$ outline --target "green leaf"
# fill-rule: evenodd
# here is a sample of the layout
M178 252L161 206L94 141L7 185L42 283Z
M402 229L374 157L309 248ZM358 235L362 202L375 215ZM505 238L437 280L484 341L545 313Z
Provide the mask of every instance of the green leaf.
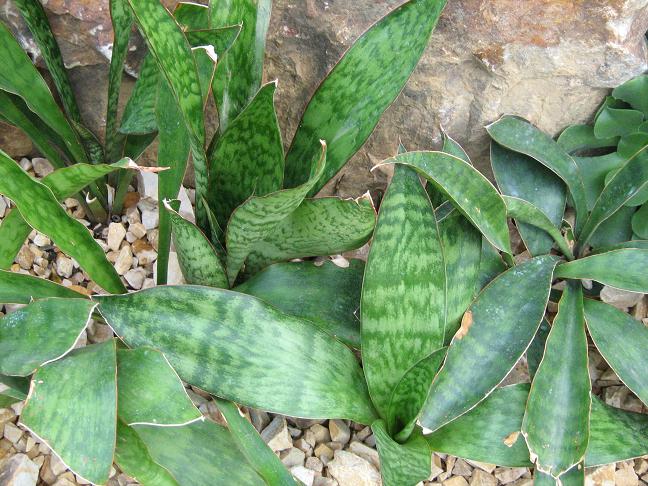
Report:
M316 140L323 139L330 143L329 161L324 177L311 189L311 195L316 193L333 177L364 143L377 124L382 114L397 97L420 59L445 4L446 0L409 0L381 19L357 39L320 85L307 106L286 158L285 185L292 187L307 181L316 152Z
M372 235L376 220L375 210L370 197L362 197L355 200L326 197L327 198L307 199L303 200L299 207L281 222L264 240L257 243L248 258L246 269L250 274L272 263L303 257L338 254L358 248L365 244Z
M154 57L149 54L145 57L140 70L139 75L132 93L127 103L123 113L119 132L126 134L143 134L157 131L156 110L156 102L158 95L158 85L160 78L160 73Z
M3 392L1 393L0 394L0 408L7 408L11 406L13 404L17 402L22 401L20 399L9 395L4 392Z
M0 373L16 376L28 376L41 366L47 363L58 360L70 351L81 334L86 328L96 304L84 299L71 299L52 298L44 300L36 301L5 316L0 319Z
M619 140L618 137L600 139L595 136L593 126L589 125L573 125L566 128L558 137L557 142L564 150L570 154L584 150L589 150L599 148L616 147Z
M631 105L634 109L642 111L648 117L648 76L644 75L640 75L627 81L613 90L612 95L616 98L624 101Z
M599 254L621 249L635 248L638 249L648 249L648 240L631 240L615 244L608 247L599 248L593 251L593 254Z
M86 297L81 294L63 286L42 278L8 271L0 270L0 303L24 304L28 304L34 299L41 299L53 297L70 298L70 299Z
M591 402L587 350L587 339L584 320L582 288L580 282L571 282L566 286L559 304L559 309L548 336L544 355L532 383L522 426L522 431L537 469L558 479L568 470L583 460L589 440L589 426Z
M224 417L233 440L247 460L268 485L277 486L296 486L297 484L280 460L264 442L252 424L242 416L241 412L235 404L228 401L217 399L216 404Z
M490 150L492 168L499 188L502 194L526 201L537 208L544 216L543 220L548 223L551 228L559 228L562 222L566 201L566 191L564 183L553 173L530 157L507 149L493 141ZM505 199L509 216L514 218L521 236L527 248L532 256L549 253L553 244L553 234L547 234L545 228L534 225L532 221L525 220L521 215L511 216L509 202ZM565 240L560 236L559 240Z
M77 162L87 162L85 152L78 139L76 133L57 104L44 80L25 52L6 26L0 22L0 45L4 46L0 52L0 63L4 68L0 74L0 89L19 96L23 99L29 108L63 139L66 147L74 157Z
M196 420L202 419L202 415L193 404L178 376L161 352L147 347L140 347L132 350L123 349L117 350L118 376L118 392L119 396L118 411L119 418L130 426L136 424L171 426L185 425Z
M425 480L430 476L431 464L431 452L425 439L419 431L406 442L402 444L394 441L390 436L383 420L377 420L371 425L376 441L381 463L381 473L384 486L412 485Z
M212 0L209 7L210 23L212 28L241 24L242 28L237 40L230 50L219 59L212 86L215 100L219 111L220 132L223 133L248 104L260 88L263 75L263 63L265 52L266 36L269 24L272 4L272 0L242 0L220 1Z
M648 239L648 204L643 204L642 207L637 210L632 217L632 230L639 238L644 239Z
M639 111L625 108L621 109L613 108L609 106L605 106L596 119L594 126L594 133L597 138L607 138L619 136L624 136L636 131L643 120L643 113Z
M545 317L544 318L532 342L527 350L527 361L530 378L533 379L537 371L543 356L546 344L546 340L550 330L551 326Z
M215 214L220 225L224 227L233 210L243 203L250 195L262 196L281 189L283 177L283 145L274 106L275 81L263 86L250 103L228 126L227 130L219 137L209 158L209 185L208 202Z
M570 262L564 263L556 267L555 278L582 279L591 279L606 285L630 291L648 293L648 275L645 270L648 266L648 249L627 248L610 251L593 255Z
M183 218L165 201L164 203L165 209L169 216L172 230L174 243L182 273L187 283L222 288L228 288L227 276L216 251L208 239L197 226Z
M597 348L606 361L628 388L632 390L644 403L648 403L648 383L645 372L645 350L648 343L648 328L640 321L636 320L629 315L605 303L586 299L585 304L585 313L587 325L591 336ZM619 336L623 336L623 346L619 346Z
M491 281L497 276L506 270L507 266L504 262L499 252L487 241L485 237L482 237L481 257L478 277L475 288L475 294L477 294Z
M176 6L173 13L176 20L185 30L192 29L207 29L210 23L209 16L209 6L187 1L188 2L179 2Z
M283 220L299 207L306 195L321 176L324 170L326 162L326 144L321 141L321 150L317 164L309 180L300 186L275 192L261 197L251 197L234 211L229 221L226 232L227 260L227 271L230 284L233 284L248 255L253 251L256 244L264 240L276 229Z
M75 259L97 284L109 292L116 293L125 292L125 288L113 266L107 261L103 251L86 228L81 223L67 215L64 209L60 206L51 190L43 184L33 179L2 151L0 151L0 192L13 201L28 224L38 231L50 237L62 251Z
M552 238L557 244L561 252L571 260L574 258L572 251L564 237L558 228L541 209L529 202L520 198L507 196L503 196L507 209L508 215L519 223L524 223L532 226L544 232ZM543 252L548 253L551 247Z
M609 218L604 221L598 227L593 234L588 244L593 248L609 247L632 239L632 218L635 213L635 208L626 206L621 208Z
M446 305L446 321L445 342L448 343L459 327L462 316L475 296L475 289L479 275L482 249L482 237L478 230L472 226L468 220L459 212L455 211L445 219L439 223L439 229L443 246L446 271L447 286Z
M450 137L441 126L443 141L442 152L446 153L455 157L459 158L472 165L472 163L469 157L460 144ZM426 189L432 203L433 207L438 208L443 203L448 201L443 194L432 184L427 184ZM403 150L399 150L398 154L406 152L403 147ZM437 216L437 221L440 222L440 220Z
M226 290L189 286L162 286L121 296L96 296L100 312L115 331L130 346L151 346L163 352L182 379L218 396L249 406L292 416L349 418L362 423L371 423L375 418L361 370L353 354L347 347L307 321L282 313L253 297ZM286 377L290 378L288 387Z
M480 173L468 163L456 157L440 152L408 152L383 162L406 165L413 168L430 182L434 184L473 225L478 228L487 239L500 250L511 253L508 229L506 218L506 206L494 186Z
M450 344L445 362L432 384L420 421L422 425L434 431L468 411L484 400L504 378L523 354L533 338L542 320L548 299L556 257L540 256L529 260L510 269L495 279L480 293L464 316L460 327Z
M489 134L496 142L508 149L528 156L536 160L559 176L566 184L571 195L576 213L576 233L579 233L584 219L587 215L587 198L581 174L578 167L573 158L562 149L554 140L527 121L514 116L504 116L492 124L486 127Z
M534 486L584 486L584 468L582 463L574 466L557 479L548 474L541 472L537 467L534 471Z
M7 388L2 392L7 396L9 396L21 401L26 399L29 392L30 384L30 379L28 378L9 376L0 374L0 384L5 385Z
M266 484L262 479L246 461L226 428L208 421L201 421L182 427L160 427L140 425L133 427L146 445L153 460L172 474L181 486L209 486L220 484L262 486Z
M382 201L364 276L361 305L361 337L363 366L372 400L381 417L388 419L389 405L393 391L409 368L444 345L445 327L446 276L442 244L432 206L416 172L408 167L400 165L395 167L394 176Z
M117 425L117 437L114 461L124 473L136 480L140 484L144 486L180 486L171 473L154 461L145 444L134 429L126 425L122 420L118 420Z
M22 413L20 421L42 442L48 445L75 474L92 483L103 484L108 480L113 458L116 436L117 389L116 384L116 341L112 339L106 342L75 350L66 359L51 363L39 369L33 378L31 391ZM69 425L72 417L74 421L74 426Z
M346 344L356 348L360 348L360 322L357 316L360 305L360 296L365 263L360 260L350 260L348 268L342 268L327 260L320 267L311 262L281 263L271 265L235 289L236 291L254 296L286 313L312 321L324 330Z
M616 152L604 155L592 157L573 157L581 173L586 193L588 210L591 210L594 206L605 185L605 181L607 174L623 165L627 161Z

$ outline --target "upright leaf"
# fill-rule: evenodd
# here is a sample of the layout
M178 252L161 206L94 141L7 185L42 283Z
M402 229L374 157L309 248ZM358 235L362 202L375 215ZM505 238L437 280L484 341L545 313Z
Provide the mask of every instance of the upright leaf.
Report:
M0 270L0 304L10 303L15 304L28 304L33 300L54 297L66 298L71 299L84 297L83 295L73 290L43 278L8 271Z
M116 341L111 340L76 350L65 359L44 366L34 375L31 392L21 415L20 422L51 448L74 473L92 483L103 484L108 480L113 458L116 436L117 385L116 380ZM75 427L70 426L68 417L74 417Z
M324 139L332 145L328 165L324 176L312 189L310 194L315 194L332 178L364 143L377 124L382 114L399 94L420 59L445 4L446 0L409 0L385 16L358 38L320 85L307 106L286 158L285 184L290 188L307 181L316 152L317 140Z
M420 360L443 346L445 331L446 275L442 244L432 206L416 172L405 166L396 166L392 181L382 202L364 277L361 306L361 336L363 365L372 400L381 416L386 419L393 390L408 370Z
M557 143L567 152L571 154L579 151L599 148L616 147L618 141L618 137L600 139L595 136L592 125L571 125L564 130L557 139Z
M147 54L142 63L137 81L125 107L122 117L119 132L125 134L143 134L157 131L156 110L156 106L158 94L158 86L160 78L160 72L154 57L150 54ZM173 107L175 112L177 112L177 107Z
M190 286L163 286L121 296L98 296L99 310L118 335L130 346L153 346L165 354L182 379L218 396L249 406L293 416L350 418L362 423L369 423L375 418L361 370L352 352L345 346L309 322L280 312L253 297L225 290Z
M450 344L444 364L431 386L420 420L422 425L434 431L472 409L489 395L515 365L533 339L543 317L549 294L556 258L549 256L540 256L527 261L510 269L495 279L483 289L464 316L460 327Z
M545 353L533 380L522 426L522 431L537 469L557 479L583 460L589 440L589 427L591 402L587 352L587 340L584 321L582 287L580 282L570 282L563 292L558 311L547 339Z
M635 212L632 217L632 223L631 223L633 232L640 238L644 239L648 239L648 204L645 204Z
M586 194L588 209L591 211L595 204L606 183L606 176L612 171L622 166L627 160L617 153L619 152L614 152L605 155L590 157L573 157L580 170L582 176Z
M631 105L634 109L642 111L648 117L648 102L646 98L648 93L648 76L644 75L640 75L629 80L614 89L611 96L624 101Z
M636 131L639 126L643 121L643 113L639 111L625 108L614 108L610 106L604 106L597 116L594 126L594 133L597 138L607 138L619 136L624 136Z

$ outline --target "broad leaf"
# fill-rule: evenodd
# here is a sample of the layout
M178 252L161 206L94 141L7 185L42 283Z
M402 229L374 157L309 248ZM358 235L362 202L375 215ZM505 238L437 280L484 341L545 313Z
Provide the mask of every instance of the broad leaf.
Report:
M621 157L616 151L612 153L600 156L590 157L573 157L580 170L585 188L587 200L588 210L593 208L606 183L606 176L612 171L619 168L626 162L626 158Z
M590 125L573 125L566 128L558 137L557 142L566 152L571 153L598 148L615 147L619 141L618 137L600 139L595 136L593 127Z
M68 299L53 298L34 302L27 306L10 313L0 319L0 373L15 376L28 376L42 365L60 358L71 351L80 334L84 331L91 317L95 304L85 299Z
M113 458L116 436L117 389L116 384L116 340L109 341L76 350L65 359L44 366L34 375L31 392L21 415L20 422L51 448L74 473L86 480L96 484L103 484L108 480ZM70 426L69 417L74 417L74 427Z
M268 267L235 289L235 291L255 296L285 313L300 317L314 322L327 332L348 345L360 348L360 322L358 316L360 304L360 297L364 268L364 262L355 259L350 261L348 268L342 268L329 261L324 262L320 267L311 262L279 263Z
M104 252L94 239L89 231L78 221L70 217L58 203L52 191L45 185L33 179L2 151L0 151L0 192L13 201L28 224L38 231L49 236L62 251L75 259L97 284L109 292L116 293L125 292L125 288L113 266L107 261Z
M584 486L584 468L582 463L579 463L564 473L557 479L548 474L544 473L537 468L534 471L534 478L533 482L534 486Z
M587 199L583 182L579 169L572 157L566 152L550 137L525 120L512 116L506 116L487 127L488 134L499 144L510 150L524 154L538 161L559 176L566 184L571 195L576 213L576 231L578 234L587 214Z
M300 205L307 194L323 173L326 162L326 144L321 142L321 149L317 163L309 180L300 186L275 192L261 197L253 196L235 210L230 219L226 230L227 262L227 271L230 284L233 284L248 255L252 252L257 244L267 238L285 218L289 216Z
M382 202L363 280L361 308L361 337L363 366L372 400L381 416L388 420L389 405L394 388L413 365L443 346L445 333L446 273L441 239L430 200L415 171L405 166L396 166L392 181Z
M491 146L491 165L499 188L504 195L527 201L539 209L553 228L560 228L565 210L566 196L566 189L564 183L548 169L526 155L509 150L492 141ZM515 218L521 237L532 256L549 253L553 244L552 237L532 222L510 214L510 206L508 215Z
M646 270L648 266L648 249L626 248L596 254L577 260L561 264L556 268L555 277L573 279L591 279L613 287L636 292L648 293L648 274Z
M644 204L640 209L636 211L632 217L632 230L639 238L644 239L648 239L648 204Z
M475 288L475 295L479 293L484 287L498 275L506 270L507 266L504 262L500 253L489 243L485 237L482 237L481 256L479 272Z
M293 416L349 418L362 423L371 423L375 417L360 368L352 352L345 346L309 322L280 312L253 297L225 290L188 286L165 286L120 296L98 296L99 310L120 337L130 346L151 346L163 352L182 379L218 396L249 406Z
M125 107L120 126L119 131L125 134L143 134L157 131L156 112L156 102L158 95L158 88L160 77L160 73L154 57L150 53L145 57L140 70L139 75L132 93Z
M587 299L585 303L585 317L590 334L598 350L625 385L633 391L644 403L648 403L648 382L646 378L645 367L646 356L645 351L648 344L648 328L640 321L636 320L629 315L607 304ZM623 346L619 346L619 336L623 337Z
M648 76L644 75L640 75L627 81L613 90L612 95L616 98L624 101L631 105L634 109L642 111L648 117L648 101L647 97L648 93Z
M545 317L542 322L535 336L526 353L528 369L530 377L532 380L537 371L544 354L546 344L546 340L550 330L551 326Z
M0 374L0 384L7 386L3 392L6 396L13 397L21 401L26 399L29 392L30 384L30 379L28 378L9 376Z
M243 417L241 412L234 403L224 400L216 399L217 405L224 417L233 440L250 464L265 481L268 485L277 486L296 486L297 484L280 460L264 442L257 431L251 423Z
M468 411L489 395L515 365L532 340L542 320L548 299L556 257L543 256L534 258L512 268L495 279L483 289L464 316L462 322L449 347L445 362L432 384L420 421L422 425L434 431Z
M202 418L201 413L194 406L178 376L161 352L147 347L140 347L132 350L122 349L117 351L118 375L118 392L119 396L118 409L119 418L129 425L139 424L169 426L174 426L184 425Z
M593 234L589 242L589 246L593 249L608 247L619 244L632 239L632 218L635 213L635 208L624 206L619 209L612 216L601 223Z
M591 402L587 352L587 340L584 321L582 288L580 282L570 282L563 292L559 305L559 309L547 338L545 353L533 380L522 426L522 430L537 469L555 478L559 478L571 468L583 460L589 440L589 426Z
M364 143L377 124L382 114L399 94L420 59L445 4L446 0L410 0L389 13L358 38L320 85L307 106L286 158L286 168L285 183L289 188L307 181L316 152L317 141L322 138L332 145L327 168L323 177L311 190L311 195L317 193L343 166Z
M469 157L460 144L450 137L441 127L443 139L443 145L441 151L448 154L461 159L472 165L472 163ZM443 194L432 184L426 184L426 190L434 207L437 208L447 200ZM407 151L403 147L403 151L399 149L399 154ZM440 220L437 216L437 221L440 222Z
M275 82L271 82L262 87L247 107L229 125L227 129L218 139L209 157L209 185L208 202L215 214L220 225L224 227L233 210L252 195L261 196L281 189L283 177L283 147L278 123L274 107Z
M187 1L185 2L180 2L176 5L173 13L176 20L182 27L185 31L189 29L208 29L210 22L209 6Z
M77 298L83 298L83 295L73 290L43 278L8 271L0 270L0 304L10 303L17 304L28 304L34 299L41 299L53 297L59 297L72 299Z
M597 138L607 138L627 135L637 130L639 126L643 121L643 113L637 110L614 108L610 106L605 106L597 117L594 126L594 133Z
M246 269L252 273L272 263L303 257L338 254L358 248L365 244L372 235L376 220L375 210L370 197L361 197L356 200L327 197L326 198L308 199L303 200L299 207L281 222L264 240L257 243L248 258Z

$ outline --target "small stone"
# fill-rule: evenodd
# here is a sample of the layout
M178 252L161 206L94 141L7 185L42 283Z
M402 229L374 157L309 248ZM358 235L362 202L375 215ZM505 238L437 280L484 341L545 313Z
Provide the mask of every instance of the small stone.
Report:
M110 223L108 228L107 243L109 248L113 251L119 251L121 244L124 239L126 235L126 229L122 223Z
M308 469L303 466L297 466L290 469L290 473L291 473L293 477L306 486L312 486L314 481L315 475L315 471Z
M4 197L0 196L0 218L4 217L7 209L8 205Z
M470 480L470 486L497 486L497 481L495 477L480 469L475 468Z
M175 285L184 284L185 282L179 263L177 253L172 251L173 252L169 252L168 268L167 283L169 285Z
M364 442L370 447L375 448L376 446L376 441L375 436L376 435L372 434L366 438Z
M67 469L66 465L61 460L56 454L52 454L49 465L54 475L59 476L64 473Z
M71 482L69 479L60 477L52 486L76 486L75 483Z
M632 467L626 466L627 467L622 467L615 471L615 482L616 486L638 486L639 482L638 477L636 473Z
M141 224L141 218L140 213L137 207L135 206L131 206L133 207L129 207L125 210L125 214L126 220L130 225L138 224Z
M56 270L58 275L63 278L67 278L71 277L74 271L74 264L72 260L61 253L59 253L56 260Z
M146 235L146 229L142 223L138 222L134 223L129 225L129 232L131 232L136 238L137 239L141 239L145 237Z
M333 459L334 455L334 451L329 447L325 444L320 444L315 448L314 452L315 456L319 458L324 464L326 464Z
M16 415L11 408L4 408L0 409L0 426L4 426L7 422L9 422L13 421L16 417Z
M31 160L30 160L26 158L22 158L19 163L19 164L23 170L27 172L31 170L32 170L33 166Z
M286 450L281 453L280 458L283 464L288 468L299 466L304 466L305 456L305 452L295 447L293 447L287 450Z
M146 278L142 286L142 289L147 289L155 287L155 280L151 278Z
M285 418L279 416L275 416L271 423L261 432L261 437L273 451L280 451L292 447L292 441L288 432Z
M141 200L137 205L141 213L141 221L145 228L149 230L157 228L159 224L159 214L157 206L157 203L149 200Z
M340 485L349 486L378 486L382 484L380 473L376 469L370 462L348 451L340 450L335 452L335 458L328 465L328 472L330 476L337 480Z
M496 478L503 484L507 484L512 482L518 479L524 475L528 470L525 468L496 468L494 473Z
M310 429L313 433L315 438L315 444L330 442L331 440L329 429L320 424L316 424L312 426L311 425Z
M444 471L442 465L441 458L437 454L433 454L432 456L430 476L428 477L428 481L432 481Z
M615 287L604 286L600 293L600 297L602 301L611 305L617 308L625 311L629 308L637 305L644 295L640 293L631 292L614 288Z
M350 430L348 425L342 420L330 420L328 425L329 425L330 436L332 441L339 442L345 445L350 439Z
M495 470L496 466L497 465L477 461L471 460L467 460L468 463L472 465L472 466L480 469L490 474Z
M152 245L155 250L158 250L159 232L158 228L151 230L147 230L147 236L146 238L151 245Z
M335 479L327 477L317 476L316 476L314 481L313 486L338 486L339 484Z
M158 196L158 174L152 172L138 171L137 174L137 184L138 190L140 197L140 201L146 199L157 200Z
M637 459L635 460L635 464L634 466L635 472L638 476L642 476L648 472L648 460L647 460L643 458L641 459Z
M128 271L124 276L130 287L136 290L140 290L143 284L146 277L146 271L141 268L136 268Z
M40 233L37 233L33 240L34 244L40 247L51 245L51 239L46 236Z
M371 429L369 426L365 426L362 430L358 431L355 435L355 439L359 441L364 441L370 434L371 436Z
M32 159L32 164L35 174L39 177L44 177L48 175L54 171L54 167L52 165L47 159L37 157Z
M24 432L14 424L9 422L4 425L4 437L14 444L18 443L22 436Z
M25 270L30 270L34 262L34 258L35 258L34 254L30 251L28 247L22 246L16 256L16 261L20 267Z
M131 267L133 262L131 247L125 244L120 251L115 262L115 268L118 274L122 275L126 274Z
M39 467L24 454L16 454L4 462L0 470L0 484L4 486L35 486L38 480L39 474Z
M585 469L585 486L615 486L615 464L609 464L601 467Z
M377 450L370 447L362 443L354 441L349 446L349 451L367 460L371 463L378 469L380 469L380 463L379 456Z
M145 266L150 264L157 260L157 253L153 247L149 243L142 239L139 239L134 242L132 246L132 250L133 254L137 257L140 265Z
M88 334L89 340L93 343L101 343L109 340L113 338L114 336L112 328L108 324L95 323L88 328Z
M135 192L128 192L124 198L124 204L123 202L124 207L127 210L136 206L140 199L139 193Z
M454 476L442 482L443 486L468 486L468 483L464 477L460 476Z
M316 457L311 457L307 458L305 463L305 467L314 471L321 473L323 470L324 465L320 459Z
M472 474L472 468L462 459L458 458L454 466L453 470L453 474L466 477L470 477Z

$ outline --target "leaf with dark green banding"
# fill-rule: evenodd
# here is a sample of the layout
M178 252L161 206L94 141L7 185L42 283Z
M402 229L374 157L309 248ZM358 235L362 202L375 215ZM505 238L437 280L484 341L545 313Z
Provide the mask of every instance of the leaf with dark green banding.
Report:
M226 420L231 437L249 463L265 481L268 485L277 486L296 486L297 484L286 468L279 459L265 443L253 425L242 416L241 412L235 404L225 400L217 399L216 404Z
M534 377L544 354L546 344L546 340L551 327L546 318L544 318L535 336L526 353L529 373L531 380Z
M565 184L551 171L531 158L523 154L509 150L493 141L490 152L492 169L499 188L502 194L527 201L538 208L545 215L544 219L549 221L551 227L559 228L562 222L566 201L566 191ZM544 228L540 228L521 218L515 218L521 236L532 257L550 252L554 241Z
M382 418L388 419L389 405L393 391L407 371L421 360L444 345L445 328L446 276L441 239L430 200L415 171L408 167L400 165L395 167L394 176L382 201L364 276L361 305L361 335L363 366L372 400Z
M460 144L453 139L441 128L442 132L443 140L442 152L447 153L458 158L459 158L472 165L472 163L469 157ZM426 189L432 203L433 207L438 208L442 203L447 201L444 195L432 184L427 184ZM398 152L399 154L407 151L403 149ZM439 217L436 221L440 222Z
M442 239L447 281L445 342L448 343L459 327L461 318L475 296L475 289L480 269L482 246L482 237L478 230L472 226L468 220L459 212L455 211L445 219L439 223L439 230Z
M186 31L190 29L207 29L210 23L209 18L209 9L208 5L204 5L187 1L188 2L178 2L174 9L173 13L174 17L184 30Z
M587 350L587 338L585 329L582 288L580 282L570 282L563 292L558 311L548 336L544 356L535 375L530 391L522 427L522 431L537 469L558 479L568 470L583 460L589 440L589 426L591 405Z
M338 254L358 248L365 244L372 235L376 220L376 214L370 197L364 196L355 200L349 199L345 200L331 197L304 200L296 210L287 217L262 241L257 243L248 258L246 269L251 274L272 263L303 257Z
M587 198L588 210L591 210L594 206L605 185L605 181L607 174L611 171L620 167L628 160L620 156L616 151L606 155L591 157L573 157L580 170L582 176Z
M428 390L446 355L447 348L443 347L422 359L408 370L393 390L389 405L388 424L389 429L397 440L404 441L409 437L416 424L418 417L427 396Z
M485 237L482 237L481 256L478 278L477 279L474 295L476 295L491 281L497 276L506 270L507 266L504 262L499 252L487 241Z
M246 259L254 249L255 245L269 236L285 218L298 208L312 187L322 175L326 164L326 144L321 142L321 151L317 163L309 180L304 184L295 188L282 190L259 197L251 197L234 211L228 223L226 232L227 262L227 271L230 284L233 284Z
M507 209L508 215L518 222L528 224L548 234L557 245L561 252L571 260L574 257L571 249L560 231L543 211L528 201L515 197L503 196ZM551 247L544 252L547 253Z
M376 442L381 464L381 474L384 486L408 486L426 480L430 475L432 454L426 441L419 431L412 435L407 442L399 443L392 439L383 420L377 420L371 426Z
M281 263L275 264L258 273L234 290L255 296L285 313L307 319L319 325L324 330L348 345L360 349L360 322L357 316L360 305L360 297L364 268L364 261L350 260L348 268L342 268L327 260L320 267L310 262Z
M555 277L573 279L591 279L606 285L630 291L648 293L648 274L646 270L648 266L648 249L626 248L600 253L559 265L555 272Z
M156 105L158 85L160 78L159 69L152 55L148 54L144 59L136 84L124 110L119 131L126 134L143 134L157 131L156 112Z
M640 209L636 211L632 217L632 222L631 224L633 232L640 238L644 239L648 239L648 204L644 204Z
M432 384L420 421L422 425L434 431L468 411L484 400L505 377L526 350L533 338L542 320L549 295L553 272L557 259L551 256L541 256L529 260L508 270L495 279L480 293L464 316L460 327L450 344L445 362Z
M446 2L445 0L410 0L395 9L376 23L358 38L319 86L306 108L286 158L285 184L290 188L307 180L316 151L317 140L323 139L330 143L329 163L323 178L311 189L311 195L317 193L344 165L364 143L377 124L382 114L398 96L419 61Z
M648 145L623 165L605 186L583 228L579 243L583 249L599 225L610 217L632 197L648 185Z
M34 299L42 299L54 297L74 299L75 298L82 298L86 296L68 288L45 279L29 275L26 275L8 271L0 270L0 304L12 303L13 304L28 304Z
M96 296L100 312L115 331L130 346L151 346L163 352L182 379L218 396L249 406L292 416L349 418L362 423L370 423L376 418L370 402L362 372L351 350L308 321L284 314L253 297L225 290L191 286L162 286L121 296ZM285 376L291 376L291 386L286 386Z
M209 185L208 202L215 214L220 225L225 226L233 210L243 203L251 195L262 196L281 189L283 177L283 145L274 106L275 81L263 86L251 102L229 125L226 131L219 137L209 158Z
M583 222L587 215L587 199L583 182L579 169L573 158L562 149L553 139L525 120L514 116L505 116L492 124L486 127L489 134L496 142L510 150L524 154L536 160L559 176L566 184L572 197L576 214L576 232L579 233Z
M29 397L21 414L20 423L34 433L39 441L48 445L74 473L86 480L96 484L103 484L108 480L113 458L116 436L117 385L116 380L116 341L112 339L101 344L97 344L73 351L66 359L51 363L39 369L33 378ZM70 426L69 417L74 417L74 427Z
M383 164L394 163L410 166L436 186L471 223L480 230L489 241L500 250L511 253L508 228L506 218L506 206L495 188L483 175L462 159L440 152L408 152L386 160Z
M165 200L164 205L170 219L174 243L182 273L187 283L222 288L228 288L227 276L216 251L208 239L197 226L183 218Z
M612 216L601 223L593 234L588 244L593 248L609 247L632 239L632 228L631 226L632 218L635 212L635 208L626 206L619 209Z
M0 319L0 373L15 376L28 376L45 363L57 360L73 349L75 343L88 324L96 304L86 299L72 299L50 298L49 299L36 301L5 316Z
M195 48L200 46L211 45L218 56L221 59L237 40L242 28L242 25L230 25L212 29L203 29L189 30L184 33L191 45Z
M631 105L634 109L642 111L648 117L648 76L644 75L640 75L635 77L615 88L612 93L612 96L616 98L624 101Z
M4 24L0 22L0 45L4 46L0 52L0 63L4 68L0 74L0 88L21 97L33 112L37 115L53 130L61 137L77 162L87 162L85 152L78 139L76 133L57 104L45 81L15 38Z
M648 328L640 321L636 320L629 315L605 303L586 299L585 304L585 313L587 325L591 336L597 348L606 361L628 388L634 392L644 403L648 403L648 380L646 380L645 365L646 358L645 350L648 345ZM618 344L619 336L623 336L624 344L621 348Z
M75 259L97 284L109 292L116 293L125 292L125 288L113 266L107 261L103 251L86 228L81 223L67 215L64 209L60 206L51 190L46 186L33 179L2 151L0 151L0 192L13 201L22 215L30 226L50 237L61 250Z
M629 109L625 108L621 109L605 106L598 115L594 124L594 133L597 138L607 138L619 136L624 136L636 131L643 120L643 113L637 110Z
M134 429L126 425L122 420L118 420L117 425L117 436L114 460L121 470L130 477L138 481L138 483L144 486L180 486L171 473L154 461L150 454L146 445Z
M265 482L246 461L245 456L241 453L228 430L224 427L209 421L201 421L182 427L161 427L138 425L133 428L146 445L151 456L155 462L169 471L176 479L179 484L185 486L211 486L217 484L225 484L253 486L266 486Z
M154 349L146 347L139 347L135 349L121 349L117 351L118 374L118 392L119 396L118 409L118 417L128 425L140 424L169 426L173 425L180 426L201 419L202 415L192 402L178 376L162 353Z
M235 0L226 2L218 1L210 1L209 12L209 20L211 28L230 26L236 24L242 24L241 32L235 44L219 61L212 85L214 96L219 112L220 133L223 133L254 97L261 85L263 74L263 64L265 52L266 36L269 24L272 4L271 0Z
M619 140L618 137L600 139L595 136L593 127L590 125L573 125L566 128L557 139L557 143L569 154L583 150L587 150L599 148L616 147Z

